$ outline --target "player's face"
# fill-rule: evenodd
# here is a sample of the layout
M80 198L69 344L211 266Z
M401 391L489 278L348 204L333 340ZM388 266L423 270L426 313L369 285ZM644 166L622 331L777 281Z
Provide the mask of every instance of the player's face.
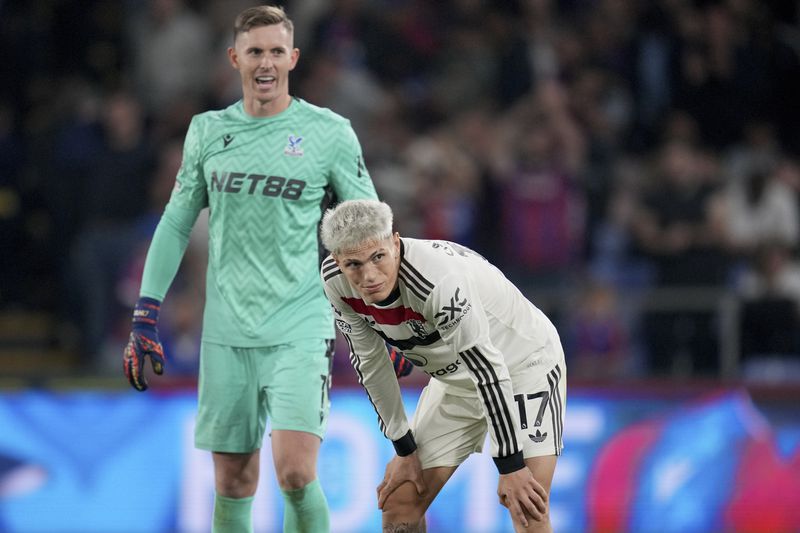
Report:
M357 291L366 303L376 303L387 299L397 285L400 257L400 243L399 236L396 232L392 237L381 241L371 241L351 250L346 250L333 257L353 288Z
M299 50L293 47L293 35L281 24L256 27L236 36L234 47L227 49L231 63L239 72L242 80L244 106L247 112L255 116L267 116L278 113L288 106L290 100L288 84L289 72L295 68L299 55Z

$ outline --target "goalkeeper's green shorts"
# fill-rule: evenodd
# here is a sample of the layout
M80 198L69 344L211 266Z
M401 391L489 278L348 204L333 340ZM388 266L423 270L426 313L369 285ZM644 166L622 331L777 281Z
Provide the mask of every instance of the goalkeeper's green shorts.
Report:
M240 348L203 342L201 347L197 417L195 429L195 447L218 452L247 453L261 448L268 420L271 430L293 430L311 433L323 438L330 408L329 393L334 342L324 339L308 339L271 347L255 348Z

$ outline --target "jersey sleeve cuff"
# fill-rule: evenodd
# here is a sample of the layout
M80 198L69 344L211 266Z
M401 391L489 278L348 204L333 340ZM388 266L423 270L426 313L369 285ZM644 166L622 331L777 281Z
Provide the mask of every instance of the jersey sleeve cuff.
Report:
M398 456L407 456L416 451L417 447L416 442L410 429L404 436L399 439L392 441L396 452Z
M522 451L516 452L518 453L503 457L494 457L493 460L500 474L509 474L526 467L524 460Z

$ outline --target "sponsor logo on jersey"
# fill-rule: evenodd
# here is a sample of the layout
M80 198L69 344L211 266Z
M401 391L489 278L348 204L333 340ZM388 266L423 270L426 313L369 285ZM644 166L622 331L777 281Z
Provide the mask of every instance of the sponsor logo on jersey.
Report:
M223 137L223 148L227 148L228 145L233 141L234 137L230 134L225 134Z
M304 154L303 149L299 146L303 140L303 136L296 136L291 133L288 137L288 144L284 150L284 154L292 156L303 156Z
M444 330L450 329L458 325L463 318L471 310L471 305L466 297L462 298L460 294L460 288L456 288L454 295L450 299L449 305L445 304L439 312L433 316L438 320L437 327Z
M347 334L351 334L352 332L352 328L350 324L343 320L337 318L335 321L337 327L342 333Z
M459 370L461 363L461 359L456 359L455 361L442 368L433 371L429 371L425 370L424 372L429 375L433 377L437 377L446 375L454 373Z
M227 171L219 171L213 170L211 174L211 180L209 192L213 193L217 192L226 193L254 195L268 197L278 197L288 200L299 200L307 184L304 180L290 179L281 176Z

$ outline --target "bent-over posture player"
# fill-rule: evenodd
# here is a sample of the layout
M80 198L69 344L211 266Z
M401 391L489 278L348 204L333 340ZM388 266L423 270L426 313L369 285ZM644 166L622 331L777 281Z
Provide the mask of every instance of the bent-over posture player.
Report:
M384 479L377 489L384 531L424 531L427 508L456 469L471 453L481 451L488 430L491 440L491 454L499 471L498 494L501 504L509 509L516 531L551 531L548 498L557 458L561 454L566 388L566 371L563 351L554 325L499 270L475 252L452 242L403 238L392 232L393 213L388 205L376 200L351 200L325 213L321 230L322 241L331 254L320 267L326 293L334 309L337 324L350 346L352 363L378 415L381 430L393 443L397 454L387 466ZM433 378L422 392L412 422L408 422L392 363L386 356L385 342L403 351L404 356Z

